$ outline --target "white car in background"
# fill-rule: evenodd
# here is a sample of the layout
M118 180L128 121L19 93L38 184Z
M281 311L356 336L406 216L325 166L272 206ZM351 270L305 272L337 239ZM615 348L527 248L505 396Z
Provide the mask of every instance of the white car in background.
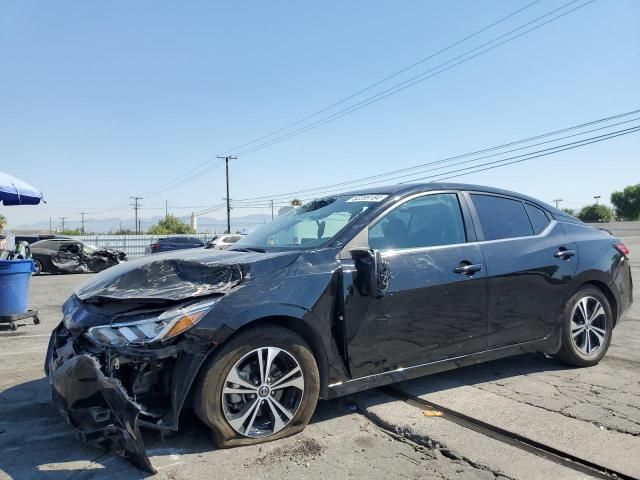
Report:
M212 249L218 249L223 250L227 249L238 241L246 235L243 234L224 234L220 235L215 235L212 239L208 241L205 248Z

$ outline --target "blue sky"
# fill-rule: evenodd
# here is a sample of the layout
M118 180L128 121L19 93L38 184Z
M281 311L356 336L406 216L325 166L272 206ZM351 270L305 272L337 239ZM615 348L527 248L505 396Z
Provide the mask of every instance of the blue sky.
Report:
M124 1L102 2L5 2L0 17L0 168L43 189L48 205L0 209L13 227L64 215L73 223L82 209L91 212L87 217L121 216L125 222L133 217L127 197L148 192L224 151L312 113L522 7L530 1L401 1L296 2L274 1L214 2ZM245 198L324 185L430 161L640 108L640 3L636 0L600 0L476 59L320 128L232 162L232 198ZM493 185L523 192L545 200L565 198L563 206L577 207L640 180L640 133L537 160L464 177L460 181ZM142 216L157 215L167 199L171 207L219 204L224 194L224 171L218 168L161 194L144 196ZM554 0L543 0L499 27L418 69L416 73L565 3ZM237 209L234 215L269 211ZM192 209L170 209L181 216Z

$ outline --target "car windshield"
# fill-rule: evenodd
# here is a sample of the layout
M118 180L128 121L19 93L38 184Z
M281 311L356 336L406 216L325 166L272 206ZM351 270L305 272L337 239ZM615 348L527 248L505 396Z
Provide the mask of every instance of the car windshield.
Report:
M253 248L266 249L270 247L297 248L312 248L320 246L326 243L342 229L361 215L370 207L386 198L387 194L370 194L368 195L353 195L329 197L315 200L296 208L280 216L272 222L241 238L231 249Z

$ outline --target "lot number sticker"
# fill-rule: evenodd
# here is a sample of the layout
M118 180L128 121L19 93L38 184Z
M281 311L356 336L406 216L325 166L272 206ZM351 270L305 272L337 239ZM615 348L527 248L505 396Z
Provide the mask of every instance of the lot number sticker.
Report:
M367 194L363 195L358 195L354 196L347 200L347 203L358 202L379 202L385 199L389 195L383 194Z

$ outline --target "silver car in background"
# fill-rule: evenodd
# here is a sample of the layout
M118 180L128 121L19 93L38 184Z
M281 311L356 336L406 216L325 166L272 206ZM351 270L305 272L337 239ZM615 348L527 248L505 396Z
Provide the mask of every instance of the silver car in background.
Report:
M219 235L215 235L211 240L209 240L204 248L212 249L225 250L227 249L245 236L244 234L223 234Z

